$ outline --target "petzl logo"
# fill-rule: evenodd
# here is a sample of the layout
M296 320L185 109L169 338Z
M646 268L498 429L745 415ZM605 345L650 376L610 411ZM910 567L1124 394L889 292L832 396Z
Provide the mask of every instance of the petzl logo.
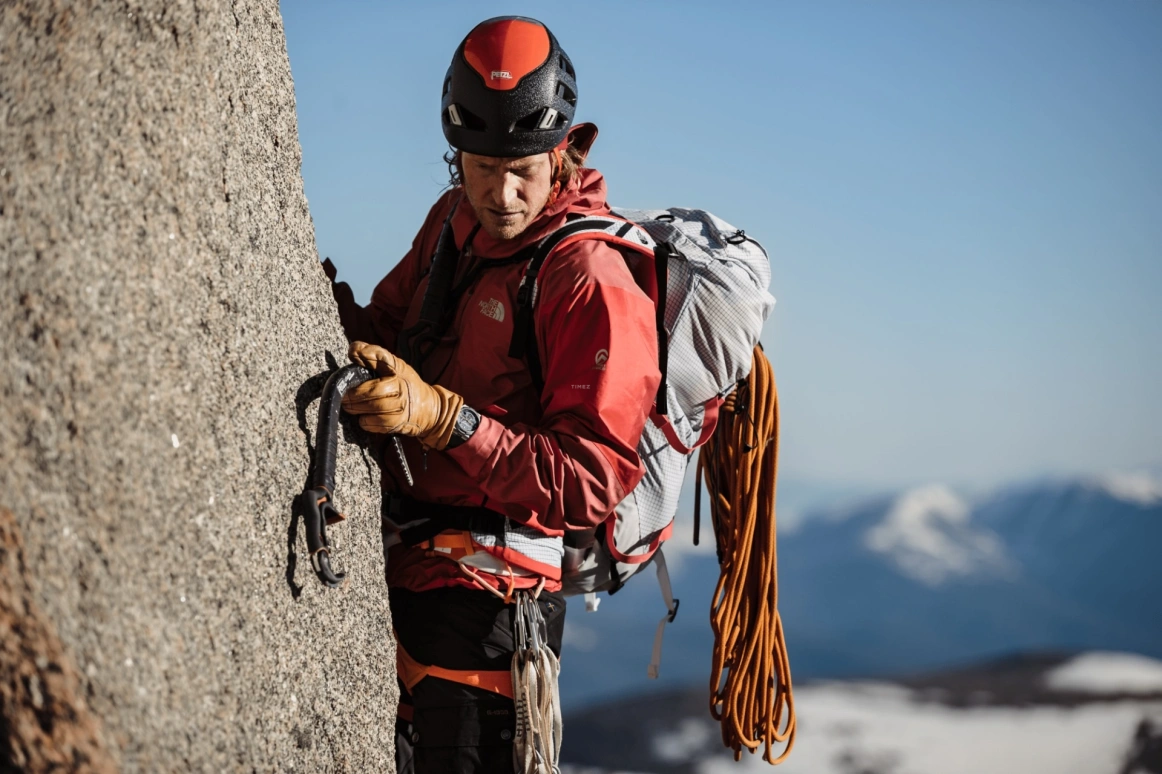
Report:
M496 79L512 79L512 74L508 71L491 71L491 78L495 80Z
M596 352L594 369L604 371L605 369L609 354L607 349L602 349Z

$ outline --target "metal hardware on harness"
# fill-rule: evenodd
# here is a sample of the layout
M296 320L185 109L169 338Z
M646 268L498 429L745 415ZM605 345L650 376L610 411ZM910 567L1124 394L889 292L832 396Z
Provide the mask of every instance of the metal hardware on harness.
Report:
M558 687L559 661L548 646L547 637L548 629L537 599L544 581L533 591L518 591L515 596L514 627L514 655L512 665L513 695L516 711L516 730L513 747L515 770L521 774L554 774L559 771L559 759L563 729Z

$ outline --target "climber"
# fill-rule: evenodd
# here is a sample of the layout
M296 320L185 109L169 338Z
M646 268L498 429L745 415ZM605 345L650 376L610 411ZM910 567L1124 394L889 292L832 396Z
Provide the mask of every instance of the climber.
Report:
M564 541L601 523L644 475L636 449L660 381L654 303L638 286L617 247L589 238L556 248L532 282L521 283L533 247L574 217L609 214L603 175L583 165L597 132L592 124L573 125L578 90L572 63L552 33L540 21L503 16L478 24L457 48L442 87L441 122L449 151L450 188L434 204L406 256L375 288L369 306L359 307L346 283L335 283L335 267L325 264L354 360L378 376L348 391L342 405L370 432L399 437L414 481L409 486L397 455L382 446L386 567L402 697L397 728L398 772L514 771L514 736L521 736L510 674L519 599L536 601L530 618L544 621L550 650L559 657L566 602L559 592ZM535 316L524 358L509 355L520 315Z

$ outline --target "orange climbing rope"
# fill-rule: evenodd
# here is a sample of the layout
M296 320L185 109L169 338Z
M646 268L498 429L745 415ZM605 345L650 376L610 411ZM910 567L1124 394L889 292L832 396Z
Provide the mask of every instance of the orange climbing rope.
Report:
M706 480L721 572L710 611L714 645L710 687L710 713L720 722L723 742L740 759L743 746L754 753L760 745L765 746L763 758L774 765L783 761L792 750L796 725L790 669L778 605L775 504L779 421L776 388L771 367L761 349L756 347L750 375L726 401L715 434L699 455L697 475ZM772 750L786 745L776 758Z

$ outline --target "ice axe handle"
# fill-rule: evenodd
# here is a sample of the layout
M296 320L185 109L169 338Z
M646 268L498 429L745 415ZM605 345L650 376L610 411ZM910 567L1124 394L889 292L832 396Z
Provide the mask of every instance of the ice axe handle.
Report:
M352 364L335 371L327 380L320 403L316 436L316 454L313 484L315 489L321 488L332 494L335 490L335 477L340 419L341 401L347 390L372 378L373 374L363 366Z
M326 533L326 525L344 519L334 505L335 478L342 395L351 387L372 378L372 373L364 367L352 364L337 370L327 379L320 402L316 435L316 450L314 471L311 486L300 495L300 506L304 520L307 543L313 569L322 584L333 588L341 585L346 573L333 571L330 564L330 548Z

